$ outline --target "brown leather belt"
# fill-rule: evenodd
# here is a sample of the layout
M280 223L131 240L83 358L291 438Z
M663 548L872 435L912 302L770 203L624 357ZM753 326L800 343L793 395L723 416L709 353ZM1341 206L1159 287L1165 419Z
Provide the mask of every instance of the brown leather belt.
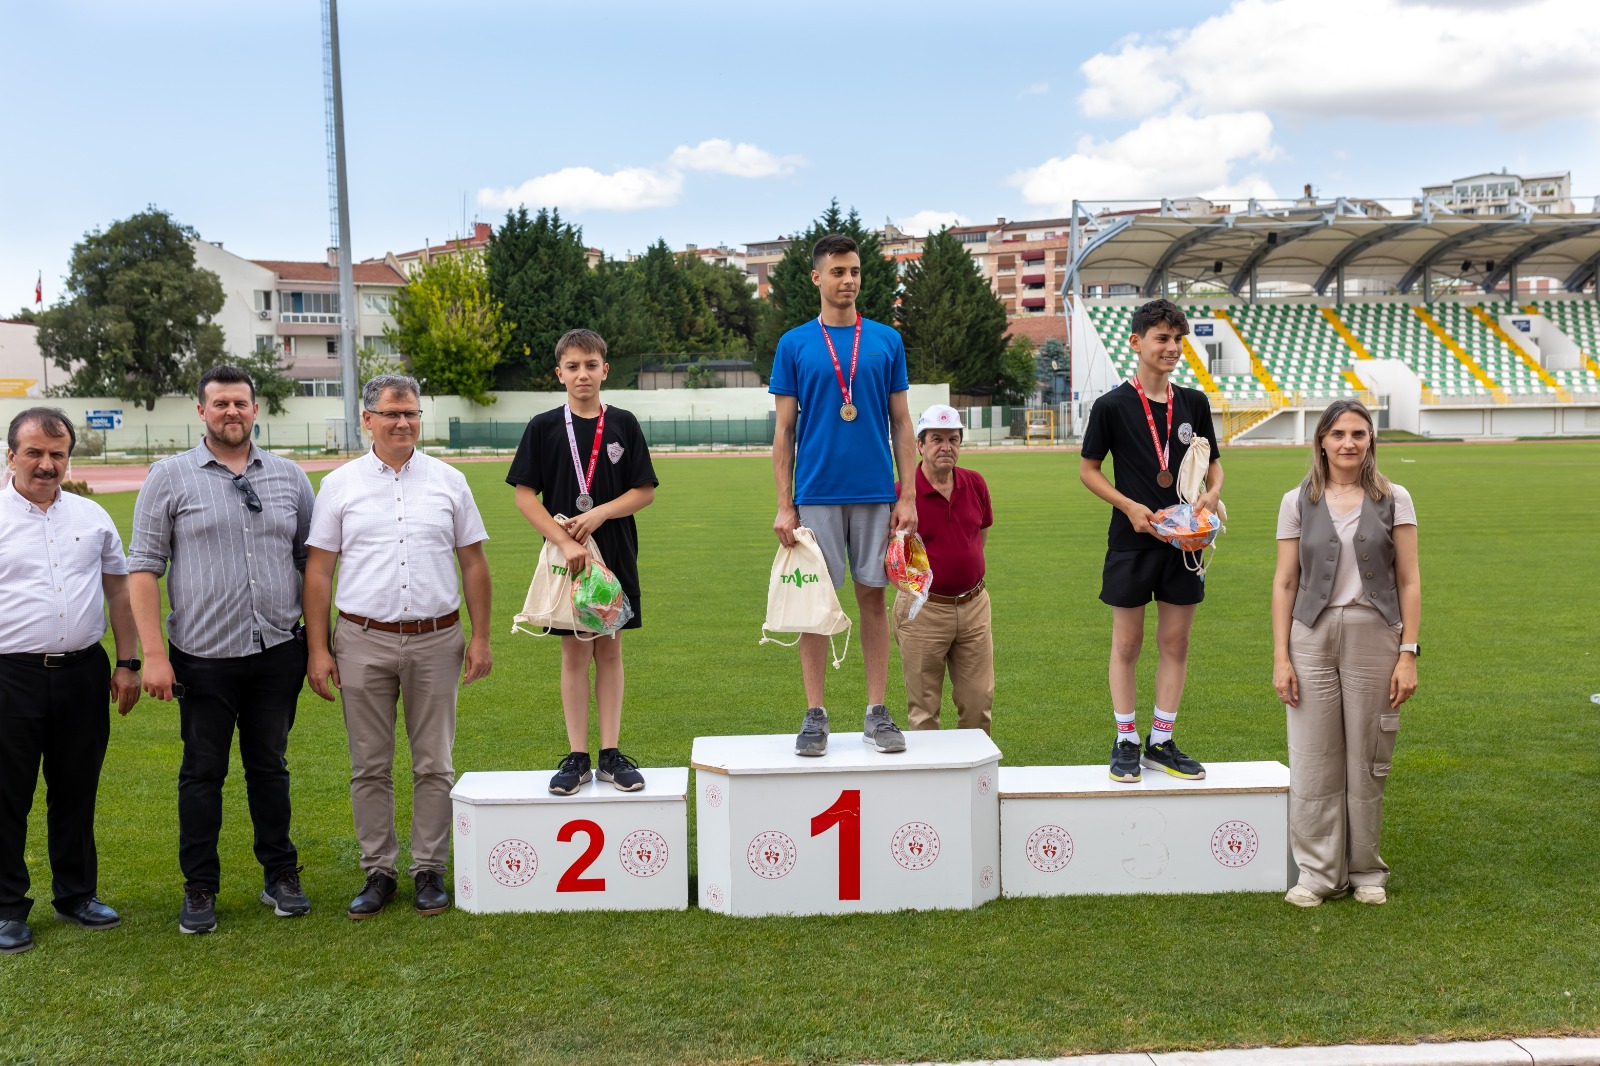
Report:
M945 605L960 605L969 602L982 592L985 587L985 580L981 578L977 585L967 592L956 596L943 595L930 593L928 597L928 601Z
M339 611L340 618L363 628L398 634L421 634L449 628L457 624L460 618L460 609L433 619L412 621L392 622L379 621L345 612Z

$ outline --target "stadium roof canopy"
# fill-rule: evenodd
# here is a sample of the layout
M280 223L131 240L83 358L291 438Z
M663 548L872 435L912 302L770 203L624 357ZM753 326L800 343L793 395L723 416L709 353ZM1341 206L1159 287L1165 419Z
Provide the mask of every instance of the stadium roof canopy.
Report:
M1249 294L1253 285L1340 295L1345 284L1358 279L1366 292L1375 287L1428 297L1431 284L1450 278L1491 293L1505 281L1537 276L1557 279L1567 291L1577 292L1594 282L1600 261L1600 214L1537 214L1530 210L1501 216L1455 214L1427 205L1414 215L1371 217L1344 199L1277 212L1182 215L1152 211L1081 219L1078 242L1063 285L1063 292L1081 292L1092 286L1135 286L1143 296L1159 296L1171 282L1224 286L1236 296Z

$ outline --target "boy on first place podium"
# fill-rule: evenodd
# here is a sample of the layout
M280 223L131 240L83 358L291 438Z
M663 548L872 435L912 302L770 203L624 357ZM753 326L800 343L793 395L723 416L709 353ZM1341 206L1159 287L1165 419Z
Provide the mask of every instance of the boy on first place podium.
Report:
M643 432L632 413L601 403L600 388L609 371L606 342L594 331L574 328L562 336L556 346L556 372L566 391L566 404L534 417L528 424L506 478L515 487L517 508L535 529L562 551L570 577L578 576L590 560L582 541L592 536L606 565L615 573L635 613L622 629L638 629L642 623L635 513L651 503L658 483ZM561 694L570 751L551 780L549 792L571 796L593 777L588 747L590 664L595 665L593 690L601 736L598 776L623 792L642 790L645 781L637 766L618 746L624 684L621 633L584 640L571 631L554 630L562 639ZM559 524L552 513L575 516Z

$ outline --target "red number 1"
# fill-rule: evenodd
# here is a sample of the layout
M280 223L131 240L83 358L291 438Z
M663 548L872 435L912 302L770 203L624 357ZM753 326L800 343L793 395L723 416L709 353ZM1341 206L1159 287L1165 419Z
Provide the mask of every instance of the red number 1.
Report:
M839 827L839 856L838 899L843 900L860 900L861 865L860 822L861 794L859 789L843 789L832 805L811 819L811 834L814 838L836 825Z
M603 877L580 877L598 857L604 846L604 833L602 827L592 820L576 819L562 825L558 831L557 842L570 842L578 832L584 833L588 840L588 845L582 855L566 870L558 881L556 892L604 892L607 884Z

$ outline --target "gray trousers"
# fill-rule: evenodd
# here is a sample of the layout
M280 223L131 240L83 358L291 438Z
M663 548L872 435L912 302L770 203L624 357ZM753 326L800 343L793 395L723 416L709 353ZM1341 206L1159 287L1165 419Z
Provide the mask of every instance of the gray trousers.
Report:
M1312 628L1296 620L1291 627L1289 653L1299 683L1300 705L1287 708L1290 766L1289 825L1291 849L1300 871L1299 884L1324 897L1357 885L1385 886L1390 870L1379 854L1383 798L1399 727L1399 712L1389 707L1389 682L1399 654L1400 633L1390 627L1376 610L1362 607L1325 608Z
M405 728L411 753L413 792L410 875L426 870L444 872L449 858L452 808L449 796L454 780L452 757L458 688L465 646L461 625L430 633L408 635L383 632L340 620L332 643L341 681L341 697L351 756L351 798L363 872L396 875L400 851L396 833L393 777L397 703L403 699Z

